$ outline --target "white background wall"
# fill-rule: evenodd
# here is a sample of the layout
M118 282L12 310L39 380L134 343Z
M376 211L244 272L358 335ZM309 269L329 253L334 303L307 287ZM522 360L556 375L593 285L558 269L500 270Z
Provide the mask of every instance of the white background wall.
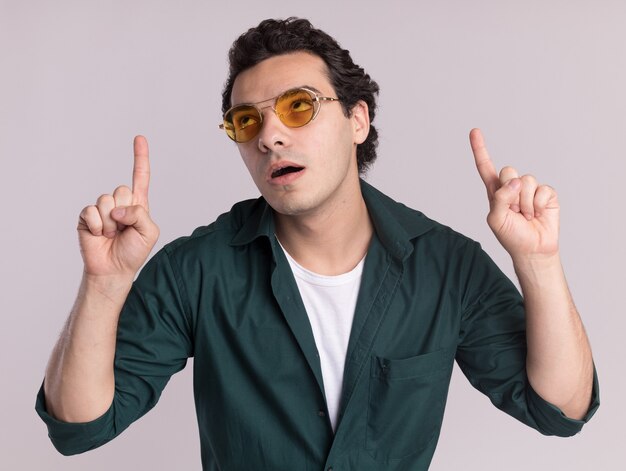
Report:
M562 255L570 285L593 345L602 391L602 407L581 434L571 439L545 438L496 410L455 371L441 437L431 470L615 470L624 469L624 330L625 255L624 190L626 175L626 4L623 0L427 1L276 1L36 1L0 0L0 270L0 418L0 469L13 470L201 469L189 366L172 379L157 408L112 442L90 453L65 459L54 450L33 408L47 359L76 294L82 266L74 230L80 209L120 184L130 184L133 135L143 133L150 141L152 166L151 209L162 233L158 246L211 221L237 201L258 195L233 144L216 128L220 120L220 94L226 75L226 51L240 33L267 17L303 16L336 37L381 86L378 126L381 137L378 160L367 178L384 192L478 240L510 276L511 263L485 224L487 205L483 186L475 171L467 135L472 126L482 127L496 165L513 165L558 189L562 207Z

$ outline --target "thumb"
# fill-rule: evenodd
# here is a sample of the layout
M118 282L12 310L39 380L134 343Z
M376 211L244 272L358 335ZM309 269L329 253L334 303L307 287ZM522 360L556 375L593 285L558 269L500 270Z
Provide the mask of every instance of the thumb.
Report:
M499 188L494 194L494 196L491 202L491 206L492 212L502 215L506 213L513 205L519 206L520 193L522 184L520 178L512 178Z
M141 235L146 239L150 241L155 241L158 237L158 229L156 225L151 219L146 209L140 205L133 205L135 206L119 207L114 208L111 212L111 217L119 224L126 226L132 226Z

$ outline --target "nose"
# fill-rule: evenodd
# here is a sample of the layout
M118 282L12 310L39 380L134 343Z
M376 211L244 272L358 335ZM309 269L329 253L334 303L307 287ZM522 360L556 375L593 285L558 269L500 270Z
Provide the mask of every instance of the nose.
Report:
M262 127L257 137L258 141L258 147L261 152L266 153L282 149L288 145L288 128L279 119L275 111L270 105L262 109L263 117L263 122Z

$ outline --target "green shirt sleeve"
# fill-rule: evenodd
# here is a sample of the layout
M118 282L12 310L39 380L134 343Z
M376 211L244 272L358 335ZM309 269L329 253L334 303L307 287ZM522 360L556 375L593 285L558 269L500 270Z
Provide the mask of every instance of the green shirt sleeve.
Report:
M57 420L48 414L45 408L45 399L42 385L37 397L36 410L47 426L50 439L59 452L66 455L77 454L97 447L116 437L132 423L150 410L157 402L163 389L172 375L184 368L188 357L193 356L192 325L179 274L173 265L166 247L154 256L146 265L135 282L124 305L119 319L114 367L115 371L115 395L110 408L99 418L87 423L68 423Z
M474 248L468 252L465 298L466 305L463 313L460 336L456 359L461 369L472 385L488 396L495 406L545 435L570 436L578 433L599 407L599 391L597 377L594 369L594 382L592 400L586 416L581 420L569 419L560 409L544 400L532 389L526 374L526 352L525 316L522 295L476 242Z

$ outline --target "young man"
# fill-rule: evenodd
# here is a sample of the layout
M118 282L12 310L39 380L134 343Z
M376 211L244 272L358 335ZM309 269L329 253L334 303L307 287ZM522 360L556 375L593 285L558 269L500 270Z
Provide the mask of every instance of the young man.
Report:
M425 470L429 466L439 434L454 359L470 380L499 408L544 433L567 436L577 433L598 407L598 393L589 344L565 282L558 254L558 199L553 189L508 167L497 174L477 129L470 133L471 146L490 201L488 223L511 256L523 291L524 299L475 242L384 196L358 177L374 159L377 135L371 123L375 115L377 85L330 36L314 28L305 20L266 21L239 37L230 52L230 75L223 95L224 129L235 142L262 198L239 203L212 224L165 246L132 282L156 241L159 232L148 213L149 165L146 139L136 137L133 188L121 187L82 211L78 227L85 268L80 292L63 334L53 352L37 405L55 446L64 454L79 453L107 442L155 405L169 377L194 356L194 386L204 469Z

